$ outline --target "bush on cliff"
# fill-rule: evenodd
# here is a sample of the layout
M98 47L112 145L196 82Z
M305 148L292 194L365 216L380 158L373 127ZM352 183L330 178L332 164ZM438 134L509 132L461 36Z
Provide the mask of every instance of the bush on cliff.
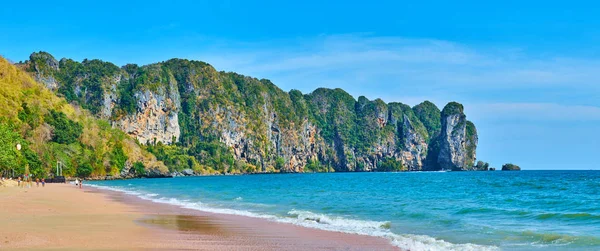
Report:
M378 168L377 166L377 171L380 172L391 172L406 171L406 169L403 165L401 161L399 161L392 157L387 157L380 161Z

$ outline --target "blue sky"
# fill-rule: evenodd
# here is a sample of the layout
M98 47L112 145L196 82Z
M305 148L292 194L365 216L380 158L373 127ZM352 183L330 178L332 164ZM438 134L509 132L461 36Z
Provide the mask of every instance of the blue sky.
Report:
M219 69L269 79L285 90L298 89L306 93L318 87L341 87L356 97L360 95L414 105L424 100L431 100L441 108L449 101L458 101L465 105L467 116L477 125L480 137L478 157L497 167L511 161L527 169L600 169L597 159L600 152L600 19L597 14L600 3L571 1L505 1L494 3L483 1L334 1L309 1L289 1L105 1L101 3L70 1L14 1L3 3L0 12L0 54L14 61L26 60L31 52L41 50L50 52L58 58L66 57L75 59L96 58L122 65L126 63L146 64L176 57L206 61Z

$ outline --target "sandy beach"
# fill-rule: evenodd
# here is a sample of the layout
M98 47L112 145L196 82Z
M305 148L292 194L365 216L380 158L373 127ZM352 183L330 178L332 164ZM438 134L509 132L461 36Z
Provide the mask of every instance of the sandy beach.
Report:
M146 201L129 195L90 188L79 189L67 184L48 184L44 187L37 187L32 188L0 187L0 249L5 250L191 250L400 250L390 244L386 239L357 235L325 231L241 216L214 214Z

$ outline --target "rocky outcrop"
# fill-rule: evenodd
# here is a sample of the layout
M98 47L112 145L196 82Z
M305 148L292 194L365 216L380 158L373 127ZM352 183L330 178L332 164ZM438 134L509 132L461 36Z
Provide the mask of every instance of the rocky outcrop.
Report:
M179 100L173 95L167 95L159 92L157 93L146 90L147 91L137 91L134 95L137 101L137 109L135 113L126 115L113 121L113 126L119 128L136 139L143 144L159 142L170 144L178 141L180 135L180 131L178 117L178 107L174 104ZM114 106L112 103L108 105Z
M475 150L478 139L477 133L473 124L466 120L466 116L462 105L452 101L443 108L441 116L441 123L440 148L438 159L439 166L443 170L472 170L476 157Z
M59 62L51 55L47 53L44 52L34 53L30 58L31 61L36 63L30 65L30 70L36 73L34 76L36 81L45 85L49 89L54 91L58 89L59 84L53 73L59 70Z
M522 169L517 165L516 165L508 163L509 164L504 164L502 167L502 171L519 171Z
M233 73L219 72L204 62L173 59L168 61L145 66L129 65L119 68L109 63L94 60L77 63L88 73L69 77L77 84L71 85L59 78L59 92L72 88L67 94L75 93L71 101L89 107L99 117L109 120L114 127L122 130L144 144L162 143L167 144L179 143L182 152L221 172L303 172L309 163L319 170L351 171L406 170L469 170L473 165L478 138L474 125L466 119L460 104L450 102L442 112L431 102L425 102L413 108L401 103L386 103L379 99L370 100L365 97L354 98L343 90L320 88L306 95L296 90L284 92L268 80L248 77ZM47 64L47 68L62 72L60 76L69 76L69 72L61 68L62 60L55 69L53 60L39 60L31 64ZM101 87L101 99L97 104L79 96L89 96L96 86ZM37 74L44 73L45 66L30 68Z
M428 148L426 140L423 135L419 134L408 117L404 114L404 120L402 130L402 139L404 151L402 157L403 163L407 164L408 170L415 171L422 170L424 161L427 153Z
M95 112L98 117L109 120L113 126L122 130L143 144L158 142L170 144L179 140L180 134L178 115L181 107L177 83L171 76L165 77L166 81L148 78L148 82L159 82L147 84L152 88L141 88L125 94L119 92L119 88L130 83L129 81L138 81L138 76L129 73L112 64L96 60L86 60L81 63L68 59L62 59L58 61L50 54L43 52L31 54L28 64L37 81L44 83L46 87L61 94L71 101ZM131 95L136 102L134 113L125 113L116 111L122 103L124 97L119 95ZM157 76L161 74L161 68L157 65L151 65L146 76ZM94 90L99 93L94 94Z

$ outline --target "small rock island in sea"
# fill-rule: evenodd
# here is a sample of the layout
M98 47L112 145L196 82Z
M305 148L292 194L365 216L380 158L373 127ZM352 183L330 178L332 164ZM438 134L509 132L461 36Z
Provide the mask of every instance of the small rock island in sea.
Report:
M514 164L509 163L502 166L502 171L520 171L521 169L518 165L514 165Z

